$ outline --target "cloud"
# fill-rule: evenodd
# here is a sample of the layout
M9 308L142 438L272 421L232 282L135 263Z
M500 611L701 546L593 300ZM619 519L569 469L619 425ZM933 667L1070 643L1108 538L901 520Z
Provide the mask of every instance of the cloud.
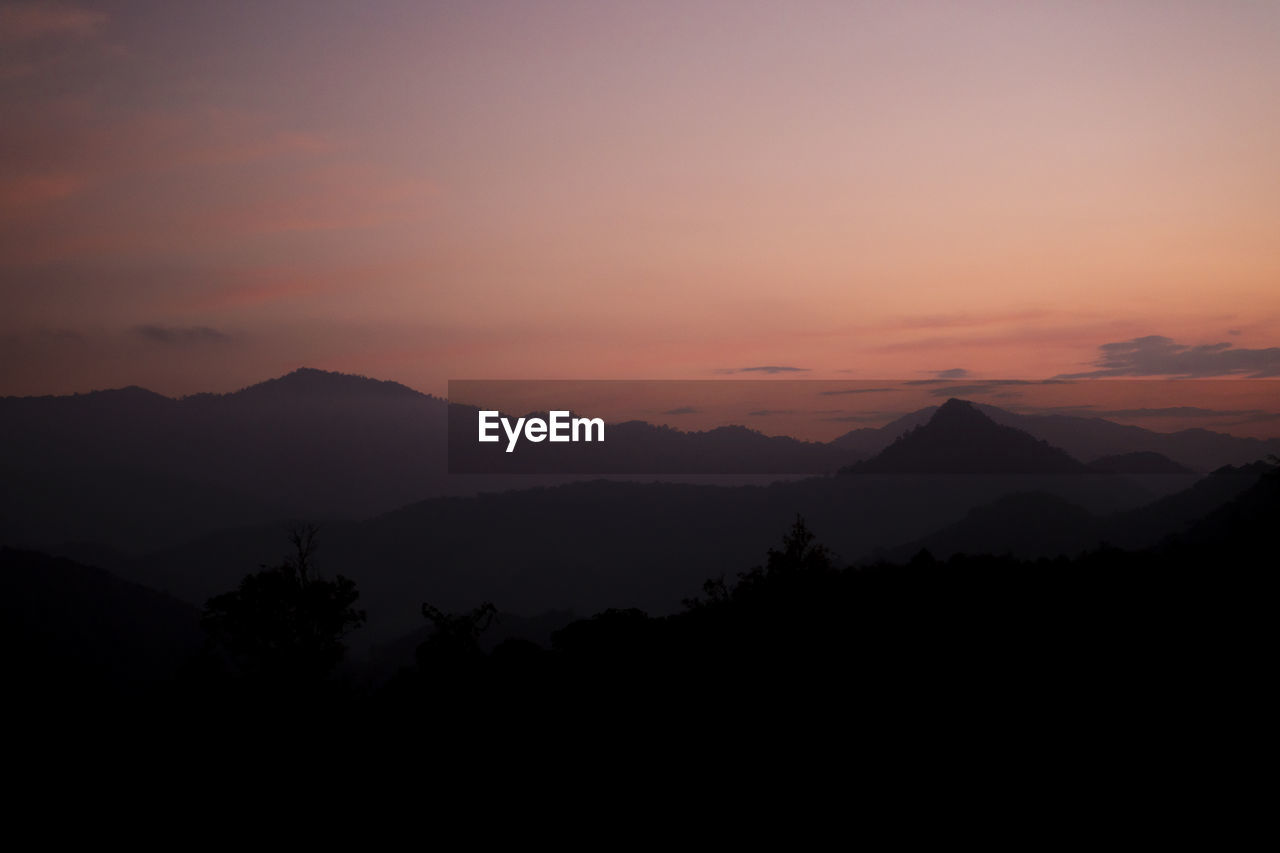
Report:
M1042 384L1038 381L1026 380L984 380L973 384L955 385L949 384L931 389L929 393L933 396L944 396L948 397L986 393L998 388L1010 386L1022 386Z
M691 406L681 406L672 409L660 412L663 415L682 415L699 413L700 410Z
M1100 353L1094 364L1098 369L1079 373L1061 374L1055 378L1074 379L1125 376L1167 376L1181 378L1241 375L1257 378L1280 376L1280 347L1261 349L1237 348L1227 342L1193 346L1177 343L1165 336L1151 335L1122 342L1107 343L1099 347Z
M83 187L84 181L81 177L65 172L58 173L18 175L7 179L0 178L0 217L25 213L32 207L62 200L73 195Z
M949 397L960 395L990 392L997 388L1010 386L1049 385L1071 384L1066 379L1056 378L1041 380L980 380L967 384L957 384L952 380L943 378L905 381L904 385L915 386L938 386L929 390L930 395Z
M894 412L870 411L854 414L824 418L823 421L844 423L875 424L881 424L903 416L906 412Z
M893 388L867 388L865 389L851 389L831 390L818 392L820 396L829 396L895 392L901 389Z
M53 3L22 2L0 5L0 41L27 41L52 36L61 36L81 38L94 35L107 19L107 15L101 12Z
M947 383L955 380L967 378L971 375L967 369L959 368L953 368L944 370L930 371L934 374L934 378L919 380L910 380L903 383L910 386L937 385Z
M765 409L747 412L748 416L755 417L762 417L778 415L794 415L799 413L795 410L772 410Z
M771 374L798 372L809 372L810 369L791 366L779 366L769 365L767 366L757 366L737 368L720 369L714 372L724 374L745 373L749 373L753 372Z
M169 327L153 324L146 324L135 327L132 331L135 335L148 342L166 345L180 345L227 342L231 339L230 335L207 326Z

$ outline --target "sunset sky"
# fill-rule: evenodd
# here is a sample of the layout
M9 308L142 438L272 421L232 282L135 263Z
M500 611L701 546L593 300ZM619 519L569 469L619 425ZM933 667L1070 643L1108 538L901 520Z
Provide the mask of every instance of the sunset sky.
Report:
M1268 2L480 2L158 2L0 3L0 394L66 393L135 384L168 394L232 390L304 366L366 374L443 395L448 379L625 378L1001 379L1113 376L1280 376L1280 3Z

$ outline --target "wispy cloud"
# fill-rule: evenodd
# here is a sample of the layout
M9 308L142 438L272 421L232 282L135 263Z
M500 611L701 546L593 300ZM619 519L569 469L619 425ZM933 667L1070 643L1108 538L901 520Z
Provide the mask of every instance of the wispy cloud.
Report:
M952 368L943 370L929 371L933 373L933 378L916 380L910 380L903 383L906 385L913 386L938 385L947 383L962 379L969 378L970 373L967 369L959 368Z
M783 366L767 365L765 366L756 366L737 368L730 368L720 369L714 372L722 374L751 373L758 373L773 374L799 372L809 372L811 369L791 366Z
M896 392L901 389L895 388L860 388L858 389L850 389L830 390L818 392L819 396L859 395L857 394L881 393Z
M0 41L26 41L49 37L74 37L81 38L95 34L108 18L106 14L99 11L54 3L34 2L0 4Z
M132 331L138 337L148 342L165 345L181 345L211 343L223 343L231 340L231 336L208 326L172 327L153 324L146 324L135 327Z
M692 406L681 406L672 409L660 412L663 415L678 415L697 414L700 410Z
M823 418L824 421L831 422L865 424L881 424L903 416L905 412L868 411L860 413Z
M1103 344L1093 370L1059 375L1063 379L1098 378L1120 376L1167 376L1181 378L1241 375L1257 378L1280 376L1280 347L1260 349L1237 348L1227 342L1192 346L1178 343L1165 336L1151 335L1126 341Z
M960 395L981 394L987 393L999 388L1011 386L1022 386L1043 384L1039 381L1027 380L985 380L980 382L969 384L954 385L950 384L930 389L929 393L933 396L944 396L951 397Z

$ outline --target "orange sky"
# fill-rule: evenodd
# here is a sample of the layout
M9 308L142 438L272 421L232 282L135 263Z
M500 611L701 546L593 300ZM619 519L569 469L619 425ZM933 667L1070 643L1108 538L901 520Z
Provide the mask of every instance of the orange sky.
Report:
M1012 2L322 3L0 3L0 394L65 393L134 383L172 394L235 389L303 365L390 378L441 395L449 378L715 378L748 366L800 367L806 378L920 378L955 369L975 378L1041 378L1102 370L1103 345L1163 337L1120 358L1120 375L1278 375L1280 360L1280 4L1248 2Z

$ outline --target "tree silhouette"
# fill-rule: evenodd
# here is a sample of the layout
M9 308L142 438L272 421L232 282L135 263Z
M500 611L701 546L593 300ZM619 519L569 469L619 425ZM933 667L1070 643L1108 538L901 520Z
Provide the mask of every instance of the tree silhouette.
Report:
M428 603L422 605L423 616L434 625L434 632L417 648L417 659L420 669L424 671L469 665L483 656L479 641L480 634L488 628L497 615L497 608L491 603L486 602L471 611L459 614L444 612Z
M826 573L835 570L834 556L826 546L815 543L815 535L808 528L802 516L797 515L790 530L783 537L783 550L769 548L766 572L771 575L782 575L794 573Z
M213 641L226 653L244 678L280 685L294 685L317 682L332 672L345 653L344 636L365 623L365 612L353 608L360 595L353 581L340 575L331 581L318 576L311 562L316 546L316 527L309 525L291 530L290 540L296 552L277 566L245 576L237 589L207 600L201 623Z

